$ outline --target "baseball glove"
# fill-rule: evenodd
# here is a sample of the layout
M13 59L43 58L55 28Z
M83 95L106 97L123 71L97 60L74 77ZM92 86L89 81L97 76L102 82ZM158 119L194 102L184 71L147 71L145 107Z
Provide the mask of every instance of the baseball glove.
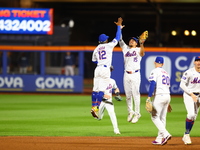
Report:
M114 97L116 99L114 100L121 101L122 101L122 97L119 95Z
M153 109L152 101L149 99L147 99L146 102L145 109L148 111L146 112L152 113Z
M148 31L147 30L145 31L139 36L139 40L140 44L143 44L146 40L148 37Z

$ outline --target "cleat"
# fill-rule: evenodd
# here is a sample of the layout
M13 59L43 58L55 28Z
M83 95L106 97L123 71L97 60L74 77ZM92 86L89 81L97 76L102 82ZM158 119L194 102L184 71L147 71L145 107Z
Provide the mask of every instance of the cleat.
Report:
M133 118L131 122L134 123L138 122L138 121L141 116L140 114L136 114Z
M131 122L133 118L134 112L130 112L128 115L127 121L130 122Z
M93 107L91 110L91 113L94 118L98 119L98 108L97 107Z
M118 135L120 135L121 134L119 130L114 130L114 133Z
M115 132L115 134L120 135L122 133L118 132Z
M151 142L153 143L151 144L156 145L161 145L161 142L158 142L155 140Z
M184 143L184 144L188 145L192 144L190 137L190 135L188 134L184 134L183 138L182 139Z
M171 139L171 137L173 136L169 135L168 136L164 138L161 144L162 145L168 144L167 143L167 141Z

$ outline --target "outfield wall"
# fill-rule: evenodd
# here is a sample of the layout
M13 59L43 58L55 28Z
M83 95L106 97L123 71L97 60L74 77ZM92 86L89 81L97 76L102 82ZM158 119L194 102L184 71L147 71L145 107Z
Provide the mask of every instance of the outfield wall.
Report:
M0 48L3 53L2 61L3 63L2 69L2 73L0 76L0 91L21 92L60 92L83 93L83 84L84 76L83 78L84 70L84 53L93 51L95 47L93 46L0 46ZM193 66L194 57L200 54L200 48L167 48L149 47L145 48L146 53L142 60L141 65L141 85L140 89L141 93L146 94L148 90L149 85L147 80L150 72L154 67L153 63L156 56L162 56L165 58L164 69L167 70L171 77L171 94L181 94L182 92L179 86L181 77L183 72L189 68ZM46 75L44 71L45 69L45 52L64 52L66 51L77 52L79 53L79 71L78 75L73 76L57 75ZM24 74L23 75L17 74L7 74L6 70L7 64L7 52L11 52L14 51L25 51L40 52L40 74L35 75L35 74L28 75ZM123 57L120 47L115 47L113 55L113 61L112 63L115 69L112 73L112 76L116 81L122 93L124 93L123 82L123 74L124 70L123 61Z

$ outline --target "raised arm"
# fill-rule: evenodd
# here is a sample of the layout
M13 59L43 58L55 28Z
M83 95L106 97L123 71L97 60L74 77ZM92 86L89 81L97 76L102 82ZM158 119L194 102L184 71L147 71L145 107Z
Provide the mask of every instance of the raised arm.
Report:
M121 17L119 17L117 22L113 22L117 25L117 30L115 39L118 41L120 40L121 36L121 29L123 28L122 24L123 20Z
M140 55L142 58L145 54L145 52L144 43L140 43Z

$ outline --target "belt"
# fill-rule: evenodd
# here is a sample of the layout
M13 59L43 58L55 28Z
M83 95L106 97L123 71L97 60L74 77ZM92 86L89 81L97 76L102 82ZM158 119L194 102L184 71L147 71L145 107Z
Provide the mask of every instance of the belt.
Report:
M193 92L194 95L199 96L200 96L200 93Z
M131 74L138 72L140 71L138 70L134 70L136 71L126 71L126 73Z
M99 65L97 66L107 67L107 65Z

